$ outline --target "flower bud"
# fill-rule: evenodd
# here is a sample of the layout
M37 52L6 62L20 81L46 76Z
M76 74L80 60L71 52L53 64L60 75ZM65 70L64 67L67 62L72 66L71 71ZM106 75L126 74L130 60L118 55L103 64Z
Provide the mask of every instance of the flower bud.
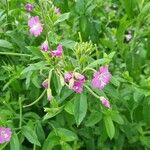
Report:
M47 52L49 48L47 39L45 42L44 40L44 42L41 46L41 50L45 52Z
M51 89L49 87L47 90L47 97L49 101L51 101L53 97L52 94Z
M47 79L43 81L42 85L46 90L48 87L48 79Z
M28 2L25 6L26 11L31 12L33 9L33 5L29 3Z
M100 99L102 103L106 108L110 108L110 104L108 100L106 98L102 97L100 97Z

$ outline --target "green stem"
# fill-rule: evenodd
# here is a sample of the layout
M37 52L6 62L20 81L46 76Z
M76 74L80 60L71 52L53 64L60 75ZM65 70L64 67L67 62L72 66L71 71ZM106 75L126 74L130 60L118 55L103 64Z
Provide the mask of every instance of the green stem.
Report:
M78 32L79 36L79 39L82 44L82 37L80 32Z
M99 57L99 55L97 45L95 44L96 56L97 60Z
M86 85L83 86L95 97L99 99L100 99L100 96L95 93Z
M46 37L48 41L49 45L50 48L50 43L51 43L48 37L50 37L48 35L50 31L51 28L52 30L53 25L52 27L53 23L53 22L49 16L50 23L50 25L48 21L47 23L46 16L47 13L46 8L42 7L45 6L46 7L48 6L44 3L48 3L45 1L46 2L42 1L40 3L40 7L42 14L42 16L45 28L46 33Z
M95 74L96 70L92 68L85 68L82 72L83 74L86 70L90 70L94 72Z
M1 148L0 146L0 150L3 150L8 143L5 143Z
M54 69L52 69L49 71L48 82L48 88L50 88L50 84L51 80L52 72Z
M34 143L33 148L33 150L36 150L36 145Z
M31 57L33 55L25 54L18 53L6 52L0 52L0 55L7 55L18 56Z
M42 94L33 102L27 105L24 105L23 108L29 107L35 104L43 97L46 92L46 90L44 90Z
M20 119L19 124L19 128L23 127L22 126L22 102L21 98L19 98L19 102L20 114L20 118L19 116Z

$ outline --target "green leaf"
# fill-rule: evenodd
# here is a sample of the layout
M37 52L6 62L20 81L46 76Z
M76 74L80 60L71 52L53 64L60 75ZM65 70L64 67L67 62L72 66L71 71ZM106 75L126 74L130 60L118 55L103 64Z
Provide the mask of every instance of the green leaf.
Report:
M118 47L123 54L124 48L123 46L124 42L124 35L127 28L129 24L129 21L127 20L127 16L125 16L121 19L120 20L120 24L117 30L116 36L118 43Z
M42 126L40 122L40 120L36 125L36 130L37 136L41 144L42 143L43 143L45 139L45 134Z
M117 87L121 86L120 85L120 83L117 78L117 77L112 76L111 79L111 83Z
M36 47L30 46L25 47L35 56L37 56L39 58L44 58L44 57L41 50L39 50L41 49Z
M143 111L142 114L143 112L143 117L145 122L149 127L150 125L150 99L148 98L147 98L144 103L143 107Z
M102 113L101 113L97 111L93 111L95 112L91 112L90 116L88 118L88 120L87 120L85 125L88 127L91 127L98 123L102 118Z
M84 16L81 16L79 20L79 24L81 35L83 40L87 40L90 33L90 25L89 27L90 23L88 17L83 15Z
M107 94L110 94L108 95L112 97L110 98L113 98L117 100L121 99L119 98L121 97L119 92L113 85L109 84L104 88L103 92Z
M64 110L65 108L66 113L67 111L68 113L73 115L74 113L74 103L72 101L68 101L70 102L66 102L68 103L66 104Z
M16 133L14 132L11 138L10 145L10 150L20 150L20 145L18 137Z
M79 95L76 95L74 105L75 105L74 108L74 115L77 125L79 126L82 121L86 115L87 109L87 98L85 94L83 93Z
M76 43L75 41L71 40L69 40L65 39L60 42L64 47L71 49L74 49L74 47Z
M144 146L149 148L147 150L150 148L150 136L140 136L140 140L143 146L144 145L146 145Z
M83 0L76 0L75 3L76 1L75 10L78 14L83 15L85 12L85 1Z
M73 132L67 129L61 128L56 128L51 132L50 133L45 141L43 146L42 149L43 150L52 150L55 145L59 145L61 140L64 144L64 142L74 141L78 139L77 135Z
M62 89L63 86L61 85L60 76L59 77L57 73L53 73L52 77L52 81L55 88L55 90L59 96L60 94L60 93Z
M148 35L148 38L146 48L147 54L147 58L150 59L150 35Z
M78 139L77 135L73 132L67 129L63 128L56 128L55 131L57 134L61 139L61 140L66 142L73 141Z
M36 145L41 146L40 142L39 142L36 134L34 130L28 126L23 126L22 129L22 134L27 138L29 142Z
M129 18L131 18L135 17L135 12L134 12L137 5L137 0L120 0L125 8L125 10Z
M61 99L61 103L62 102L68 98L68 97L72 95L70 94L73 94L73 91L68 89L68 87L63 87L63 88L60 95Z
M150 10L150 2L148 2L142 9L140 15L139 16L141 17L145 15L145 14L149 14Z
M68 19L70 15L70 13L63 13L65 14L61 14L58 19L54 24L55 25Z
M53 133L55 132L51 132L48 136L43 145L42 150L52 150L54 146L59 145L60 141L60 138Z
M71 147L68 143L64 143L64 141L61 145L61 150L73 150Z
M135 102L139 102L144 99L145 96L144 95L140 90L136 90L133 95L134 100Z
M22 71L21 74L25 74L32 71L39 70L46 69L46 67L47 63L44 61L40 61L40 62L32 64L31 64Z
M86 68L91 68L92 67L93 68L99 66L97 65L102 65L108 63L110 60L106 58L104 58L96 60L88 65L87 66Z
M112 120L110 116L105 116L104 119L105 126L108 137L111 139L114 137L115 133L115 128Z
M111 115L112 120L118 123L118 124L122 124L120 125L124 124L124 121L121 116L118 112L112 112Z
M5 40L0 39L0 47L7 48L8 49L12 49L13 47L11 43Z
M62 111L64 106L60 106L62 107L52 108L44 108L44 111L48 113L44 116L43 120L46 120L51 118L57 115L58 114Z

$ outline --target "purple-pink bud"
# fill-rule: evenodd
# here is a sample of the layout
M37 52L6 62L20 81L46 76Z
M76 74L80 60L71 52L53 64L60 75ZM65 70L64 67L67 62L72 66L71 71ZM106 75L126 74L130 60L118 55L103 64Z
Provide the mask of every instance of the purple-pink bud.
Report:
M45 52L47 52L49 48L48 41L47 40L43 42L41 46L41 50Z
M106 108L110 108L110 104L108 100L106 98L102 97L100 97L100 99L102 103Z
M25 6L26 11L31 12L33 9L33 5L29 3L28 2Z
M42 85L46 90L48 87L48 79L47 79L43 81Z

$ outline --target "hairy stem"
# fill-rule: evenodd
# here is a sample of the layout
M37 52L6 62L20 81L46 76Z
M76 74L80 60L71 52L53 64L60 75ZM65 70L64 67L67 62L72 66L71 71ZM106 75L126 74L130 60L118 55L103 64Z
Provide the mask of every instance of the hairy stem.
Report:
M43 97L46 92L46 90L44 90L42 94L33 102L27 105L24 105L23 108L29 107L35 104Z
M100 96L95 93L86 85L83 86L95 97L99 99L100 99Z

